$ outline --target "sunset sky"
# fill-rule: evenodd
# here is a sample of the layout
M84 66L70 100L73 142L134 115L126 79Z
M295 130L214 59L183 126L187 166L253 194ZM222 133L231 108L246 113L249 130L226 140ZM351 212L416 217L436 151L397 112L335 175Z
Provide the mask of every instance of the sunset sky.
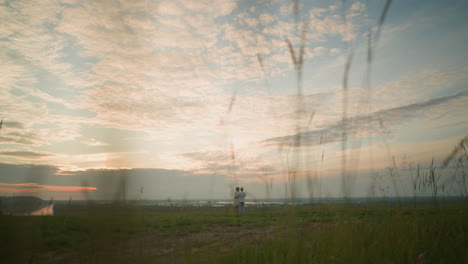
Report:
M233 186L244 186L250 198L283 197L294 188L298 197L308 197L312 192L323 197L342 195L341 179L343 172L354 177L351 196L367 196L373 175L388 175L388 168L397 165L401 179L400 194L410 194L407 179L418 164L426 168L433 157L437 165L468 132L468 7L466 1L430 1L392 0L385 17L381 17L387 1L297 1L252 1L208 0L186 1L103 1L46 0L42 1L0 1L0 118L3 122L0 132L0 195L36 195L43 198L68 199L117 199L123 182L130 198L167 199L230 198ZM298 59L302 35L305 40L301 101L297 96L298 79L288 42ZM347 61L349 69L346 93L343 82ZM291 171L296 171L294 184L287 185ZM300 147L294 145L297 132L301 139ZM342 120L344 111L348 119L344 128ZM346 166L343 171L343 153L346 153ZM343 128L347 139L343 145Z

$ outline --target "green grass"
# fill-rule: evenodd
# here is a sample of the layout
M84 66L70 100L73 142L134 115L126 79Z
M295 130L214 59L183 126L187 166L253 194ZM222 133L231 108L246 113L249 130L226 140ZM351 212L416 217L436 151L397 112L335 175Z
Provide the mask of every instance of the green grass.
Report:
M303 217L294 217L289 230L288 225L284 224L279 232L260 243L253 243L240 248L230 256L223 259L222 263L417 263L418 254L425 253L427 263L468 263L468 220L466 210L455 208L412 208L389 210L380 208L362 209L351 209L347 208L337 212L337 217L334 221L324 222L315 222L315 224L303 224L314 220L311 213L307 214L298 210Z
M94 205L78 213L68 213L62 209L63 215L36 217L0 216L0 229L2 233L0 241L1 259L9 263L418 263L417 256L423 252L427 263L468 263L468 204L459 202L433 204L407 205L370 204L357 206L342 204L300 206L273 208L249 208L244 217L235 217L231 208L156 208L144 211L134 206L116 206Z

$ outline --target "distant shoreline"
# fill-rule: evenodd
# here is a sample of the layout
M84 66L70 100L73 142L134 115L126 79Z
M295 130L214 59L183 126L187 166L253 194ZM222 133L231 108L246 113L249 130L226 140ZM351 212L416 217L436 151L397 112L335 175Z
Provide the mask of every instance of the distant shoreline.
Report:
M429 196L421 196L417 197L409 196L403 197L363 197L341 198L297 198L293 199L277 198L271 198L253 199L245 201L247 205L257 205L280 204L312 204L319 203L317 204L330 203L361 203L384 202L412 202L417 201L422 202L433 201L435 197ZM190 204L194 205L201 204L207 205L222 204L232 204L232 199L133 199L124 201L129 204L146 205ZM86 203L109 204L119 202L124 202L121 200L54 200L54 204L79 203ZM468 199L468 197L452 196L439 196L435 199L438 201L459 201Z

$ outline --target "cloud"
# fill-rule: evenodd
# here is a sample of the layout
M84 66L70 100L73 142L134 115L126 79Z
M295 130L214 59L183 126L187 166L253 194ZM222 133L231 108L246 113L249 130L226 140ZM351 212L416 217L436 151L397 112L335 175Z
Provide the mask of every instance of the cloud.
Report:
M92 138L88 140L83 142L85 144L91 146L108 146L111 144L103 142L97 140L93 138Z
M251 27L254 27L258 25L258 20L254 18L245 18L245 23Z
M175 7L190 15L178 18L182 25L182 33L190 37L183 41L185 37L169 29L164 37L158 30L165 31L152 19L157 12L159 3L142 2L122 3L118 5L108 5L103 1L88 4L78 3L64 6L51 0L32 7L19 2L0 8L5 26L2 30L4 41L0 42L9 52L1 52L3 67L1 78L7 89L0 92L1 101L5 102L6 113L15 113L6 117L21 120L29 119L29 123L42 123L50 107L41 102L58 103L70 108L78 108L83 107L99 113L107 111L119 116L122 109L131 108L131 116L139 115L144 116L148 113L147 109L141 112L136 111L134 106L124 105L119 108L120 100L102 105L96 104L86 96L80 96L84 99L76 104L71 104L67 101L51 94L59 92L68 96L68 92L58 87L65 83L68 87L80 85L79 89L88 88L110 81L119 83L112 88L131 85L132 89L121 89L122 94L139 93L138 89L143 89L142 96L148 98L159 97L159 101L146 107L158 106L165 92L160 90L156 93L145 94L144 90L148 85L168 88L164 91L172 93L173 86L183 86L195 84L186 71L197 68L196 72L201 73L203 68L195 65L187 65L187 58L196 58L193 53L217 36L216 29L210 29L210 25L216 25L212 20L206 21L206 18L214 19L232 12L236 4L232 1L219 2L215 11L208 2L193 4L176 4ZM82 69L75 68L73 64L78 59L85 60L92 57L96 61L91 72L82 75ZM166 41L170 48L180 48L183 43L189 44L186 48L193 51L159 52L148 47L164 48L164 43L154 43L159 40ZM42 87L38 75L51 76L57 80L54 86ZM175 106L177 93L165 95L171 105ZM30 140L18 140L10 136L5 141L32 144ZM163 113L153 118L167 121L172 119L173 115L167 116ZM141 45L133 45L126 40L130 38L140 40ZM30 103L26 97L34 97L42 103ZM208 13L203 19L193 13ZM78 82L74 76L82 76L84 82ZM153 62L161 62L159 67L167 67L163 71ZM72 46L79 47L77 51L68 50ZM192 46L198 41L202 46L196 47ZM69 61L68 56L75 56L74 61ZM202 36L197 40L192 40L195 35ZM106 116L99 115L98 120L102 118L106 121ZM146 81L146 76L157 81ZM163 12L168 9L161 3ZM97 90L90 95L95 95L101 91ZM181 106L189 104L181 101ZM144 30L153 30L152 34ZM152 65L153 71L147 66ZM112 119L108 124L113 125ZM133 81L140 79L139 83Z
M398 80L376 87L375 97L379 100L379 103L384 103L381 101L400 103L405 102L409 102L439 94L443 91L458 84L466 82L468 74L467 69L458 69L445 71L436 69L426 69L414 72L402 77Z
M135 130L154 127L164 127L172 123L180 123L186 120L185 113L199 113L204 107L195 101L188 101L175 97L165 95L156 90L135 90L125 87L117 85L106 85L87 92L87 103L97 114L97 118L102 122L115 127L121 127ZM124 98L121 94L127 94Z
M251 144L249 145L236 148L232 145L230 150L223 151L221 150L212 150L197 152L192 152L179 154L178 157L182 158L181 162L185 163L190 162L194 163L189 170L194 174L198 175L213 174L217 174L226 175L231 181L236 182L240 181L244 182L257 181L262 180L266 173L277 180L285 175L285 171L278 162L277 157L263 156L266 150L257 144Z
M17 131L13 132L1 133L4 135L0 135L0 142L5 143L14 143L22 145L40 145L41 141L39 135L35 132L22 131L16 132Z
M192 159L193 160L200 161L204 161L221 162L228 161L232 158L227 154L221 151L206 151L204 152L192 152L179 154L180 156Z
M57 167L48 165L30 164L16 164L0 163L0 177L3 182L14 183L24 183L24 180L29 179L35 179L36 182L38 178L39 179L43 179L55 174L60 170Z
M259 16L259 20L263 25L267 25L271 23L276 20L278 19L269 14L265 13Z
M399 125L401 122L420 117L420 115L432 110L447 112L456 111L466 111L466 103L468 100L468 90L454 95L436 98L417 103L407 105L379 111L366 115L362 115L348 118L345 126L340 122L333 124L324 126L324 128L300 133L301 142L301 146L313 146L327 143L340 142L342 139L342 132L345 127L348 136L359 138L363 136L375 135L385 133L389 133L388 127ZM267 139L263 141L266 144L293 146L298 134L285 136Z
M355 3L354 1L349 9L349 11L354 12L362 12L366 10L366 5L360 2L356 1Z
M16 120L9 124L17 128L20 124L16 122L21 122L23 126L29 124L46 116L47 112L45 104L38 102L32 102L26 98L30 93L33 94L34 88L37 83L32 70L19 60L7 54L4 49L0 49L0 59L2 62L2 67L0 67L0 80L2 83L2 89L0 89L0 107L2 110L2 118L4 118L5 125L4 129L8 129L8 120ZM0 48L2 44L0 40Z
M10 128L15 129L23 129L24 127L24 125L22 123L14 121L4 121L2 127L2 129Z
M332 48L330 51L331 54L334 55L339 54L341 51L341 49L337 48Z
M332 36L339 36L343 42L348 42L353 40L358 36L359 29L366 20L364 19L367 17L365 4L359 2L355 2L348 8L346 20L336 12L336 6L332 5L327 8L312 8L309 12L309 19L308 24L309 28L308 33L308 37L310 41L325 41L325 38Z
M258 54L270 54L269 44L264 35L256 34L255 30L247 29L240 29L233 25L225 25L224 30L224 39L236 45L236 46L244 55L255 56Z
M40 152L26 151L1 151L0 154L0 156L12 156L22 158L37 158L53 156L53 154L49 153Z
M55 1L47 1L42 1L40 5L31 5L23 1L16 1L7 5L1 5L0 10L3 25L0 31L0 39L9 41L1 41L0 44L8 53L14 55L16 61L28 64L30 69L34 72L40 70L44 70L58 77L65 83L71 86L80 83L80 78L73 73L71 64L64 61L66 54L63 48L68 46L68 42L64 37L53 30L54 26L58 24L59 18L64 8Z
M174 124L178 124L194 117L203 110L196 100L208 94L218 93L211 82L216 81L217 70L207 66L217 61L208 61L204 51L216 44L221 25L214 20L229 15L236 7L235 1L218 1L214 6L212 1L198 1L194 3L164 1L155 3L151 2L135 2L112 5L100 1L81 4L63 10L63 18L57 27L58 31L73 36L82 48L80 55L96 58L96 62L92 66L92 71L85 85L93 88L81 95L80 105L96 113L98 122L115 127L138 130L157 127L162 130ZM184 117L189 113L194 113L189 117Z
M78 139L80 127L84 124L100 124L110 127L147 131L158 129L162 133L179 129L188 122L198 123L207 130L216 128L212 120L219 120L219 98L225 95L224 85L240 81L257 81L263 78L256 54L263 54L267 76L282 74L292 69L291 61L283 38L286 33L291 40L296 40L299 36L290 33L298 26L274 15L251 9L242 13L237 11L237 1L161 1L157 2L137 1L113 3L103 1L63 3L52 1L47 1L33 7L20 1L10 5L2 5L0 10L6 26L1 28L1 46L7 48L0 55L4 66L0 72L1 80L8 88L0 93L0 98L9 114L7 118L19 120L29 129L38 124L42 129L27 131L37 136L28 138L17 135L3 135L3 141L21 144L38 145L47 142L60 142ZM91 114L86 118L69 118L66 114L54 116L54 124L50 114L55 103L69 109L85 109ZM324 47L310 47L309 57L328 54ZM313 19L328 21L326 15L331 9ZM234 23L234 18L251 26L243 29L239 23ZM261 31L256 30L256 26L265 28ZM323 37L332 35L323 32Z
M43 185L36 183L25 183L15 184L1 183L0 181L0 193L34 193L47 191L58 192L83 192L96 191L98 188L92 187L65 186Z
M0 134L0 143L11 143L23 145L41 146L47 144L73 140L79 137L79 130L82 123L79 122L84 120L84 118L61 115L49 115L37 120L32 121L33 123L26 126L22 129L8 129L8 127L2 127L2 130ZM33 127L35 123L39 124L43 127L39 128Z

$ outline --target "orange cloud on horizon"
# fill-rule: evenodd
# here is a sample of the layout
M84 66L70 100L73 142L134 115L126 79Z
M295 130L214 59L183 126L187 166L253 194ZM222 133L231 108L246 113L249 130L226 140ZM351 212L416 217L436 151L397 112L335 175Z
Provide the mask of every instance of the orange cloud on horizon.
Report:
M0 193L32 193L44 191L51 191L66 192L89 191L94 191L98 189L95 187L90 187L68 186L61 186L47 185L43 185L36 183L24 183L14 184L4 183L0 183Z

